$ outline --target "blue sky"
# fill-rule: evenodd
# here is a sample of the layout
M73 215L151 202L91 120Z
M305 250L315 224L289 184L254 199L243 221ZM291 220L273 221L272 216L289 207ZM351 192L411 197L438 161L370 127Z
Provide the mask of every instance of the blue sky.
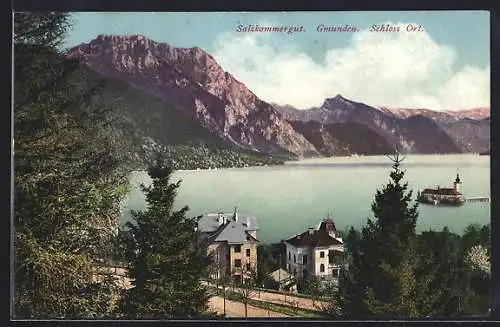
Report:
M197 46L212 54L219 64L249 86L256 94L265 100L302 107L308 107L320 104L327 97L338 93L374 105L414 107L432 107L436 109L464 109L461 107L489 106L489 13L485 11L410 11L406 12L327 12L247 13L73 13L74 25L67 38L66 48L90 41L100 34L141 34L155 41L168 43L177 47L190 47ZM240 25L257 24L269 26L304 26L306 32L293 34L279 33L236 33L236 27ZM331 26L351 25L357 28L360 32L317 32L316 27L321 24ZM388 24L401 27L401 32L369 32L370 27L375 24ZM408 23L422 26L424 31L409 33L403 30Z

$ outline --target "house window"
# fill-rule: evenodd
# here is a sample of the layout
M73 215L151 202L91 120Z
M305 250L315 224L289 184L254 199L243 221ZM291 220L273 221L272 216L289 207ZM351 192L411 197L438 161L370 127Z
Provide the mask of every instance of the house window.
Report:
M322 274L325 270L325 266L326 265L322 264L320 266L320 271Z
M296 275L297 271L296 272L296 268L294 268L294 275Z
M307 264L307 255L303 255L303 264Z
M308 277L308 272L305 268L303 271L303 279L307 279Z
M246 256L249 257L250 257L251 250L250 249L246 249Z
M325 256L325 255L324 251L321 251L320 254L320 258L324 258Z
M241 266L241 259L235 259L235 260L234 264L236 268L240 268Z
M334 278L338 278L339 276L339 270L337 269L333 269L332 271L332 275Z
M241 251L241 245L235 245L234 250L236 253L242 252Z
M288 272L291 272L291 266L292 265L288 264Z
M288 259L291 260L291 254L292 253L288 252Z
M334 260L334 252L330 250L328 254L329 264L333 264Z
M246 265L246 271L251 271L251 265L252 264L248 263Z
M294 253L294 263L296 263L296 255Z

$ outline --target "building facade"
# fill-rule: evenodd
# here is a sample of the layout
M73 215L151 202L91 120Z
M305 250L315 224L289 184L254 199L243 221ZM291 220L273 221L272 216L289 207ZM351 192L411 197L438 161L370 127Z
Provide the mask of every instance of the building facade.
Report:
M418 201L422 203L435 204L441 204L460 205L464 203L465 201L460 189L461 181L458 173L453 184L453 188L445 188L437 187L436 189L432 189L428 188L419 193L417 197Z
M338 282L341 266L342 251L344 251L342 238L336 230L333 221L328 218L321 222L316 229L310 228L305 232L285 241L286 249L286 270L299 281L307 279L308 277L315 276L323 280Z
M209 213L202 216L198 221L197 236L197 247L199 251L203 251L211 257L213 261L213 267L211 277L218 280L222 279L236 281L240 281L244 278L247 278L257 271L257 246L258 242L257 235L258 227L256 217L249 215L239 215L236 210L232 214L223 213Z

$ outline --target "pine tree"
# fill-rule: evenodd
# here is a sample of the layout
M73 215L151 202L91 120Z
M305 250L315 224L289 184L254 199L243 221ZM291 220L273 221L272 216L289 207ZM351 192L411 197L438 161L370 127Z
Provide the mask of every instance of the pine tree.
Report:
M172 170L164 157L159 155L154 164L148 169L148 173L152 180L152 186L142 186L148 204L146 211L132 211L133 221L127 224L133 240L129 247L130 277L134 280L133 287L126 296L124 310L130 318L149 319L196 317L205 312L207 308L208 298L207 290L200 284L201 279L208 277L211 262L208 257L198 254L194 246L194 233L196 225L195 219L186 218L187 206L174 212L174 201L181 181L170 183Z
M359 270L360 262L360 248L359 250L361 234L352 227L351 226L345 240L344 247L344 269L341 269L339 279L339 290L338 295L330 305L331 310L328 310L330 314L337 316L349 318L354 318L367 315L367 313L362 306L360 306L366 294L366 289L362 278L363 276Z
M412 192L407 190L409 184L403 181L405 172L400 169L402 159L397 151L390 159L394 162L390 176L390 182L382 189L377 191L372 206L373 218L368 220L367 225L363 227L361 239L358 246L354 251L349 269L349 277L345 293L353 292L346 309L350 311L346 314L361 316L366 315L375 315L391 317L413 317L419 315L416 308L415 256L414 252L415 228L418 215L417 203L411 205L412 197Z
M51 318L55 317L78 318L89 317L90 312L102 316L110 314L109 298L101 296L109 293L112 284L95 283L92 278L93 269L97 261L103 258L102 250L115 235L120 201L125 192L127 183L120 156L104 125L106 121L106 108L90 106L88 101L99 87L89 83L82 74L76 83L75 77L80 73L78 62L65 59L57 49L71 23L67 13L15 13L14 19L14 156L15 300L15 318Z

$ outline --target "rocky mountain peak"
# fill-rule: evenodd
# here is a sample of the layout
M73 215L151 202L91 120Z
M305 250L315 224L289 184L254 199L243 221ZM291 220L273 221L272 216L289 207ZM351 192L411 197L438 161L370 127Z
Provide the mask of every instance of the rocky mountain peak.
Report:
M341 108L347 108L345 107L353 108L355 107L352 101L349 100L345 98L342 95L338 94L335 97L326 99L321 107L324 108L332 109Z
M156 42L141 35L118 36L114 35L99 35L96 39L71 49L67 56L80 58L85 65L103 75L119 79L140 90L156 95L176 108L189 117L199 121L202 126L233 143L245 148L265 152L287 152L300 155L317 153L312 145L300 134L269 104L261 100L242 83L223 70L213 57L199 47L185 48L177 48L165 43Z

